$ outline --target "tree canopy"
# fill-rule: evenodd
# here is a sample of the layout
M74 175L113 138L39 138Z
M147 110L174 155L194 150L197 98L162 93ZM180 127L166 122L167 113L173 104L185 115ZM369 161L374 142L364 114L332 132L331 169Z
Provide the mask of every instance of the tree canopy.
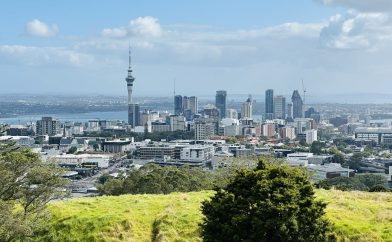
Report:
M187 166L175 167L177 166L161 166L154 164L148 164L137 170L129 171L125 179L103 179L104 183L98 186L99 192L102 194L110 195L131 194L167 194L173 192L185 192L205 190L213 188L213 178L211 172L199 168L195 168Z
M307 177L306 173L302 170L279 165L270 164L261 159L256 169L242 169L224 189L218 189L211 200L203 202L202 211L205 217L201 225L203 238L205 242L235 241L326 241L329 228L329 223L324 216L325 203L315 200L313 188Z
M47 218L46 204L52 199L60 197L63 193L62 189L65 185L65 181L61 176L61 171L54 164L42 162L38 155L27 149L13 149L9 147L5 148L0 149L0 231L0 241L26 241L36 231L42 226L42 222Z

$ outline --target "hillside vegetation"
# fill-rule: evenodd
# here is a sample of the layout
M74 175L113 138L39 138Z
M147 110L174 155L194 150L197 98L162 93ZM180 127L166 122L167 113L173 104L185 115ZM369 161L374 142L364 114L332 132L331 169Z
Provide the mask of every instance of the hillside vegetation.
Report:
M209 191L181 193L174 193L167 195L126 195L109 197L82 198L49 204L54 217L48 223L47 230L37 237L36 241L161 241L201 241L198 225L202 219L200 208L201 202L214 194ZM392 193L347 192L332 190L316 190L317 197L327 202L327 217L333 222L337 234L342 241L392 241Z

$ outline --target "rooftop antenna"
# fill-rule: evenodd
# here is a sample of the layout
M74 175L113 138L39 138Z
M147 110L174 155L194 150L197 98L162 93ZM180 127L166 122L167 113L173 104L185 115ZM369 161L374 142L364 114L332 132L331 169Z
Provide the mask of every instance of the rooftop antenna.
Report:
M304 96L303 100L303 104L305 107L306 93L307 91L305 87L303 79L302 78L302 82L303 94L303 98Z
M174 81L174 96L176 96L176 80L175 77L173 83Z
M129 69L131 69L131 44L129 39Z

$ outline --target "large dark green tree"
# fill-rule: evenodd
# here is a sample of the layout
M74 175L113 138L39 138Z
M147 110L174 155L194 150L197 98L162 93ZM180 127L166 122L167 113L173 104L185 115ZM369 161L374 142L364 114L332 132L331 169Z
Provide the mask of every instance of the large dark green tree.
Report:
M42 162L38 155L29 150L10 147L2 147L0 150L0 241L29 241L34 232L40 229L47 217L46 204L53 199L60 197L63 193L62 189L65 185L65 181L61 176L61 171L54 164Z
M261 160L257 168L253 170L249 169L244 169L238 172L234 179L228 184L226 188L217 190L216 194L210 200L203 202L202 211L205 217L201 226L203 239L207 242L246 241L250 242L255 241L326 241L329 224L324 215L325 204L315 200L313 188L304 171L279 165L273 165Z

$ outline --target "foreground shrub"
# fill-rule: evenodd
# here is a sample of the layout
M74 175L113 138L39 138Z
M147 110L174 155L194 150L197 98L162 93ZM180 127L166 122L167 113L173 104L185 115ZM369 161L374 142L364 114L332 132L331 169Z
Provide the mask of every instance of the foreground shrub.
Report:
M203 238L205 242L235 241L326 241L329 224L324 215L325 204L315 200L313 188L306 175L302 170L276 165L271 165L260 159L258 167L254 170L246 169L239 171L231 183L224 189L219 189L212 199L202 204L202 211L205 217L201 225Z

